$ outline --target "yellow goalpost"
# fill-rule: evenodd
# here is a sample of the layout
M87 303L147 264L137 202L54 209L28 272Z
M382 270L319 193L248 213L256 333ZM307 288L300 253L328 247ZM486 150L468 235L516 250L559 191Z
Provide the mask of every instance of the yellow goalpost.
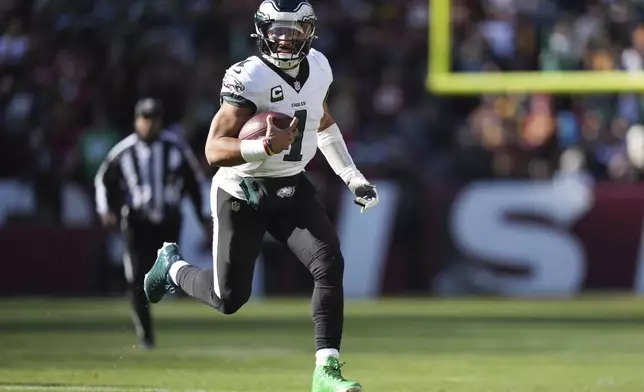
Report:
M428 63L426 86L429 91L436 94L460 94L505 93L537 93L541 92L557 94L580 94L631 92L644 92L644 72L607 71L507 72L458 73L450 72L450 50L452 33L451 28L451 0L430 0L430 17Z

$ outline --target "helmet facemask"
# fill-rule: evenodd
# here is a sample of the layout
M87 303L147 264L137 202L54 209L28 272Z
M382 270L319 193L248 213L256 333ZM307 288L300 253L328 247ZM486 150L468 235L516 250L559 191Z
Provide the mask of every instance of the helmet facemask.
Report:
M313 23L298 21L270 20L256 23L256 29L257 33L253 35L257 40L260 51L263 53L265 58L278 67L282 69L290 69L296 67L309 53L314 38L315 40L315 27Z

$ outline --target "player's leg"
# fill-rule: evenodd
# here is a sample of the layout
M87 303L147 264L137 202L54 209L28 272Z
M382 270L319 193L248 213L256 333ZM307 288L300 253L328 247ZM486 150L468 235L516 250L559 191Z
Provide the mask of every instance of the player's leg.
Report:
M176 244L166 243L159 252L155 265L147 275L146 282L146 293L151 302L158 302L167 291L171 291L178 286L187 294L225 314L233 314L247 302L251 295L252 284L255 262L260 251L266 229L266 219L264 215L214 185L211 194L211 206L213 213L213 269L203 269L190 265L181 254Z
M314 290L312 298L312 313L315 330L316 354L316 365L313 381L313 392L361 392L360 384L344 379L341 373L339 358L339 352L342 338L344 314L344 299L343 284L344 262L336 232L323 207L313 195L309 197L300 197L297 208L270 225L268 231L279 241L285 243L296 256L310 271L314 280Z
M154 242L150 241L148 237L141 235L140 229L138 230L128 226L123 231L125 243L125 251L123 260L124 266L124 270L127 283L128 293L132 310L132 316L137 335L143 348L152 348L155 342L152 322L147 300L143 288L144 273L150 268L155 255L157 246Z

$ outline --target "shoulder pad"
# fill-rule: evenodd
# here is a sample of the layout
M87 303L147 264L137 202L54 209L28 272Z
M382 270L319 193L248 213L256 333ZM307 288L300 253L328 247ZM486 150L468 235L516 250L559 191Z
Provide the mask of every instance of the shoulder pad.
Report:
M247 107L252 108L256 110L258 105L256 101L261 86L257 81L262 79L256 76L260 60L254 56L235 64L227 69L222 81L221 96L225 101L236 106Z
M329 82L330 84L333 80L333 74L332 69L328 60L326 56L321 52L317 50L312 48L309 53L307 57L310 63L310 64L314 65L324 72L324 73L328 75L330 79Z

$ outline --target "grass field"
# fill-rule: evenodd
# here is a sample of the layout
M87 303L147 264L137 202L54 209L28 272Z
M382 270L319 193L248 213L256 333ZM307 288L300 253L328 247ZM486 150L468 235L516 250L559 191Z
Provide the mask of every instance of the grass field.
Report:
M644 391L644 301L626 298L588 298L574 301L478 300L390 300L379 302L354 302L347 305L346 331L342 359L345 363L345 374L362 382L366 392L543 392ZM0 300L0 391L211 391L215 392L308 391L313 362L312 331L307 300L286 300L251 303L234 317L221 316L190 300L167 301L154 307L159 333L159 348L149 352L137 351L126 304L122 299L104 300Z

